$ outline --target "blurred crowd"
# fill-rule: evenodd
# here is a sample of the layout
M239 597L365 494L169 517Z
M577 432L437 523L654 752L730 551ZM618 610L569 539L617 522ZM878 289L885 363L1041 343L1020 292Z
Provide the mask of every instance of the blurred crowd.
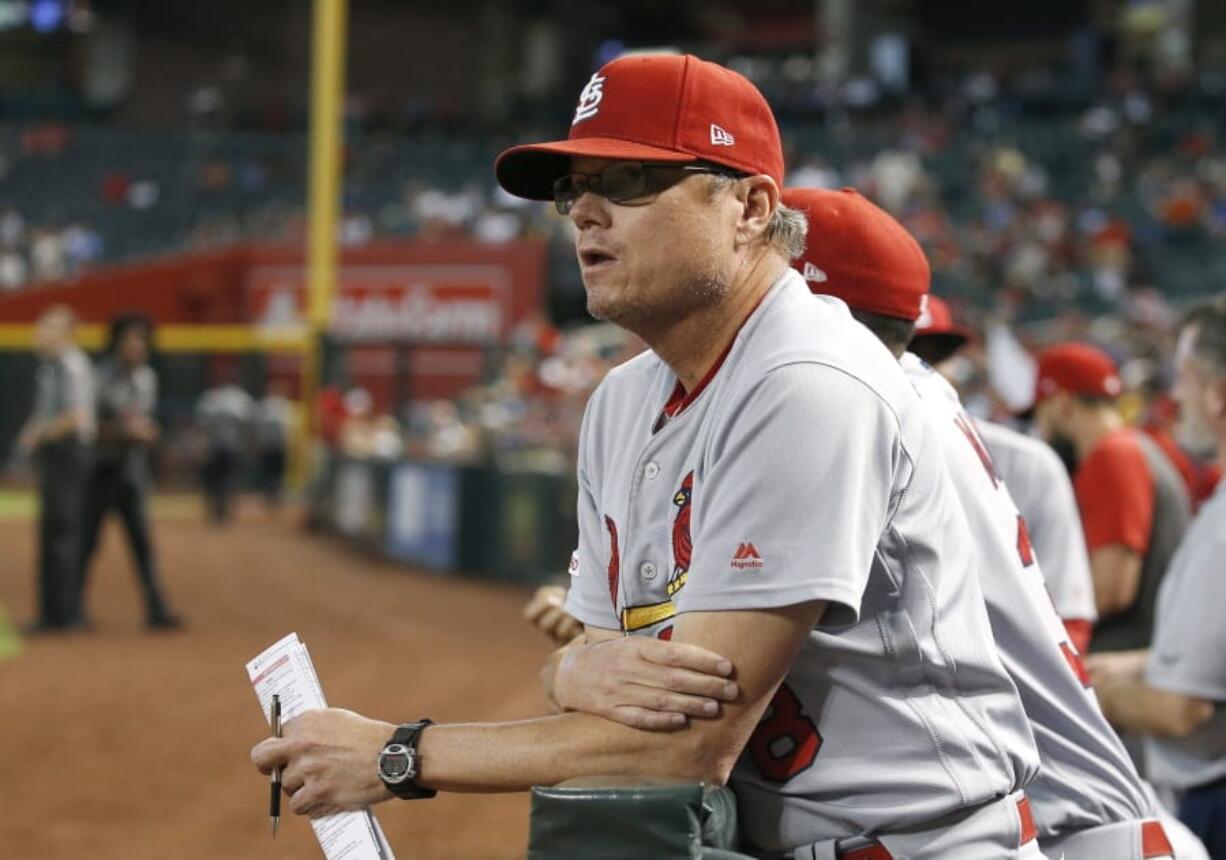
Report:
M639 340L618 327L605 324L560 331L539 317L520 325L510 347L500 353L488 378L453 400L411 401L400 416L375 413L370 393L359 387L326 389L318 401L323 442L344 456L392 459L404 457L460 464L486 464L566 475L573 472L582 415L588 397L607 372L645 348Z
M919 95L899 95L863 80L822 87L797 81L773 92L791 165L788 184L812 187L854 186L898 218L921 242L932 265L934 292L947 298L959 319L980 334L952 366L970 406L983 416L1003 417L1024 408L1031 381L1025 356L1046 342L1075 339L1101 344L1119 364L1128 390L1124 408L1138 422L1165 414L1174 321L1184 303L1226 281L1226 254L1217 247L1226 231L1226 150L1223 146L1222 82L1210 74L1159 77L1118 70L1092 96L1060 101L1058 80L1040 91L976 72ZM234 132L205 92L190 100L190 131L162 141L151 131L148 146L162 155L142 158L130 137L98 138L87 128L50 122L0 129L0 190L19 190L63 167L78 187L53 210L28 194L0 194L0 290L63 277L148 246L115 236L127 213L168 223L165 251L217 247L249 239L302 241L305 143L296 135ZM585 397L608 368L641 347L610 327L579 325L557 313L554 320L531 319L508 347L490 360L487 379L454 402L413 402L395 414L376 415L362 390L326 392L321 404L330 444L348 453L391 457L405 454L459 462L511 459L566 470ZM572 293L571 310L582 306L571 247L571 224L551 207L512 198L496 187L490 166L501 139L420 103L396 123L354 98L348 106L344 212L337 231L349 247L388 236L508 242L527 236L552 239L550 287ZM86 172L66 169L89 157Z
M1128 307L1138 295L1203 293L1196 282L1204 269L1167 263L1193 248L1223 262L1204 244L1226 233L1226 151L1222 145L1221 87L1211 75L1159 81L1120 71L1106 82L1098 97L1073 104L1038 102L985 74L970 75L938 92L903 99L846 85L832 94L812 86L801 100L793 87L780 114L792 171L788 183L812 187L856 186L901 220L921 240L933 263L935 283L987 311L999 305L1030 317L1047 316L1070 302L1104 312ZM185 147L182 163L151 169L124 141L78 140L87 130L56 123L0 130L0 192L10 178L86 158L83 149L111 149L103 162L92 165L86 182L52 214L15 194L0 215L0 286L6 288L74 274L87 265L124 256L133 243L112 233L111 215L124 210L157 214L173 223L162 251L211 247L253 238L297 241L303 234L304 141L299 135L239 135L213 129L162 142L150 131L152 147ZM356 246L380 237L468 238L497 243L532 235L556 239L554 284L574 279L564 251L571 227L550 208L512 198L496 188L490 167L498 139L426 112L404 134L355 117L345 156L345 211L338 229L342 243Z

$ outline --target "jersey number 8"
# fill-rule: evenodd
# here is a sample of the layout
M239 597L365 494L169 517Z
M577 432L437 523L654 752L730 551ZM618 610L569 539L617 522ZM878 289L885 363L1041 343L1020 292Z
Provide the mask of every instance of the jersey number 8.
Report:
M763 718L757 726L748 743L749 753L764 778L777 783L787 782L812 765L822 745L822 738L813 720L803 713L800 700L786 684L780 684Z

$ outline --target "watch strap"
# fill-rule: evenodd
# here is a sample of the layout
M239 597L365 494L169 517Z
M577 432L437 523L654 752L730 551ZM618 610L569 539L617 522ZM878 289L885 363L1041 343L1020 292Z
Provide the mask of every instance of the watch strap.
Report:
M398 726L385 747L394 744L404 745L409 750L419 773L421 760L417 748L420 737L425 728L434 724L432 720L425 718L418 721ZM417 784L415 776L398 784L385 783L388 789L396 796L402 799L427 799L436 796L437 790L424 788Z

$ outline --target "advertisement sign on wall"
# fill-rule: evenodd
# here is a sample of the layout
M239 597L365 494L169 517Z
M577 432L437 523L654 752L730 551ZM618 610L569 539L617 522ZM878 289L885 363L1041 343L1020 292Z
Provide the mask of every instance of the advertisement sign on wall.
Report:
M386 526L386 552L397 559L438 569L454 569L457 564L459 482L459 470L449 466L433 464L402 463L392 471Z
M346 265L343 270L329 331L337 339L353 342L394 342L410 344L455 344L492 345L500 342L512 319L512 290L510 271L502 265L448 264ZM307 300L302 266L256 266L247 273L247 312L254 325L273 328L301 325Z
M372 521L376 511L376 500L375 473L370 464L356 461L349 461L338 464L334 505L334 524L339 533L348 537L361 537L370 533Z

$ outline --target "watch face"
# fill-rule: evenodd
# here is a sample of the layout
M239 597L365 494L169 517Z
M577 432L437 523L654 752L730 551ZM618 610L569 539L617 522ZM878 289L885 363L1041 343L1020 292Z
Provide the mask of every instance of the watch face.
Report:
M393 783L399 783L411 775L411 758L406 747L399 744L394 744L387 747L382 753L379 760L379 766L380 774L384 780Z

